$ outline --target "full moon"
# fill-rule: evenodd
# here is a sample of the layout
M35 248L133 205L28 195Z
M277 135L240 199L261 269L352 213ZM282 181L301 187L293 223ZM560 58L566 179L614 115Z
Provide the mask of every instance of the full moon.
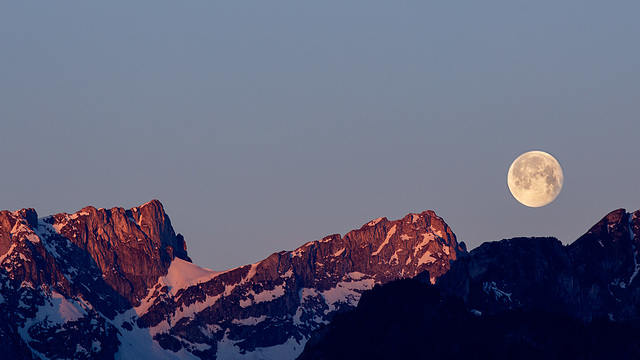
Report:
M508 170L507 181L508 186L511 193L517 201L529 207L542 207L554 201L562 189L564 179L562 169L560 165L556 159L548 153L541 151L531 151L523 154L516 158Z

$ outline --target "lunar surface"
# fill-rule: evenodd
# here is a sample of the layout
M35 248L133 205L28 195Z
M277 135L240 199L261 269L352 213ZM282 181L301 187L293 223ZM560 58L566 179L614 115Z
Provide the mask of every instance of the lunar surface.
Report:
M542 207L554 201L562 189L564 179L562 170L560 165L556 159L548 153L540 151L530 151L519 156L511 165L508 172L507 179L508 186L510 191L516 200L529 207Z

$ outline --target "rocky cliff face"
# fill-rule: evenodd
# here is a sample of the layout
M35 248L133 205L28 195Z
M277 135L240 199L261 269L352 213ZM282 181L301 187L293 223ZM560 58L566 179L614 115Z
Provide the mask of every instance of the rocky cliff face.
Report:
M295 250L273 254L263 261L220 273L201 268L190 262L182 235L176 235L160 203L156 200L128 210L120 208L98 209L87 207L73 214L59 214L39 219L34 209L0 212L0 345L8 358L54 358L97 359L154 357L159 359L188 358L295 358L312 332L322 324L328 323L334 314L353 308L364 290L397 278L411 277L427 269L433 283L448 270L452 261L465 251L443 220L430 211L419 214L411 214L400 220L377 219L343 236L334 235L308 243Z
M181 236L175 234L160 202L154 200L140 207L127 210L116 208L110 210L87 207L71 215L65 213L39 219L35 210L25 209L14 212L0 211L0 312L3 318L0 330L3 339L10 338L5 349L14 349L16 358L36 356L47 358L111 358L118 349L118 327L111 322L117 314L138 305L147 293L147 288L155 284L160 276L165 275L174 256L188 261L185 244Z
M439 285L449 294L461 297L470 308L480 312L494 314L505 310L518 308L527 309L536 308L565 314L588 321L597 318L628 320L640 318L640 279L636 278L640 270L640 257L638 253L640 246L640 211L628 214L623 208L610 213L572 244L564 246L555 238L513 239L484 244L463 257L452 266L451 271L440 279Z

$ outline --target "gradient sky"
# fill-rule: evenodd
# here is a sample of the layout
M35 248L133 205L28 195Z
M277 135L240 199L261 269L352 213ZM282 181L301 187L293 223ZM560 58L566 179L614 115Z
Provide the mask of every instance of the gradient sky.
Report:
M1 2L0 7L0 209L36 208L40 217L59 212L74 212L87 205L130 208L156 198L162 201L176 231L184 235L194 263L216 270L238 267L333 233L343 234L381 216L395 220L409 213L433 209L471 249L486 241L519 236L556 236L565 243L572 242L611 210L623 207L630 211L640 209L640 3L633 1L405 1L307 1L121 2ZM553 154L564 168L564 188L554 203L536 210L519 204L507 190L506 175L510 164L521 152L539 149Z

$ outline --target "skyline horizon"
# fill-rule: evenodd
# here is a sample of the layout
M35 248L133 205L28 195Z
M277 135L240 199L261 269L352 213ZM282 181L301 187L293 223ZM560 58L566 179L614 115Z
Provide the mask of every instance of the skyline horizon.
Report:
M568 241L564 241L556 236L552 235L519 235L484 241L472 247L457 235L455 229L448 223L446 218L440 216L436 210L428 209L417 212L410 212L401 217L391 219L385 216L379 217L368 221L359 226L341 233L328 233L319 238L302 242L296 247L288 249L275 250L252 262L245 263L226 268L211 268L198 263L192 259L192 263L200 267L218 272L231 270L248 265L258 263L264 260L271 255L282 251L291 252L303 247L309 242L320 241L324 238L335 235L339 235L342 239L350 232L357 231L365 227L372 222L382 219L392 222L401 220L411 215L417 215L428 212L432 212L449 226L456 239L459 244L463 244L467 251L470 252L486 243L503 241L518 238L554 238L561 242L563 246L567 246L578 240L581 237L587 234L592 227L612 213L623 209L628 214L632 214L640 210L640 208L635 210L630 210L627 208L621 207L608 211L596 220L576 238ZM115 207L97 207L93 205L87 205L75 211L69 212L61 212L48 214L43 216L36 208L31 208L27 207L14 210L4 209L0 211L7 211L14 212L25 209L32 209L36 211L39 219L45 219L51 216L64 213L68 215L81 212L85 207L92 207L97 210L111 210L115 208L130 210L133 208L138 208L154 201L158 201L164 209L164 204L160 199L154 198L144 203L131 207L113 206ZM184 235L174 226L171 213L165 210L166 213L176 234ZM187 247L187 253L190 257L194 257L189 250L189 239L184 237L185 243Z

